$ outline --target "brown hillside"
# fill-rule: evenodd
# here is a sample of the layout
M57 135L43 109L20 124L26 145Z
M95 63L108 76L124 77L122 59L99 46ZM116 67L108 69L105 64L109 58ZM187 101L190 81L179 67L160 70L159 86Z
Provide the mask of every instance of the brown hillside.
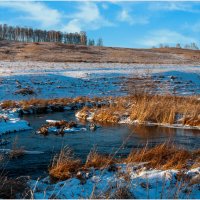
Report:
M200 64L200 51L172 48L168 48L158 49L160 48L152 49L136 49L124 48L102 47L92 47L77 45L69 45L58 43L24 43L16 42L0 41L0 60L8 60L12 61L16 60L31 61L37 61L60 62L117 62L126 63L149 64Z

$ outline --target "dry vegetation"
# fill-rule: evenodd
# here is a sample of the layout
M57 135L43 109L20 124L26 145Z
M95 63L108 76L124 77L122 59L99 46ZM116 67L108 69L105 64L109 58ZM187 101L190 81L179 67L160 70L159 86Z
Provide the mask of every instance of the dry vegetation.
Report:
M19 102L10 100L4 101L1 104L1 108L5 109L14 108L21 108L25 110L32 109L36 107L39 109L47 109L47 108L52 106L52 109L56 109L56 105L59 109L59 105L61 107L69 105L72 106L77 107L77 104L82 104L90 102L92 104L98 104L98 102L102 100L102 98L94 97L96 98L82 97L78 97L74 98L66 98L48 99L34 99L18 101ZM110 99L108 98L107 98L103 100Z
M198 64L200 61L200 51L193 50L174 48L143 49L118 48L106 47L98 47L75 45L71 45L56 43L26 43L18 42L0 41L0 59L3 60L41 61L52 62L111 62L149 64ZM43 53L47 51L49 53Z
M14 159L24 156L24 152L25 154L24 149L24 148L20 146L19 148L18 143L18 138L16 137L12 145L12 148L9 154L9 158L12 159Z
M78 171L82 165L82 163L80 159L75 159L72 152L69 148L64 148L60 153L60 154L55 156L53 160L52 164L49 170L49 174L53 181L54 180L63 180L68 179L75 175Z
M5 176L1 176L0 179L0 198L5 199L29 198L30 196L30 190L27 185L27 179L23 177L14 179L13 178L9 178Z
M53 181L64 180L68 179L74 176L77 176L77 178L81 178L78 172L82 170L87 171L90 167L94 167L96 169L102 169L106 168L110 166L116 162L116 159L113 159L111 156L107 155L101 155L94 149L89 153L86 161L84 165L81 160L74 157L72 150L67 147L65 147L59 154L54 157L51 167L49 169L49 174ZM109 169L112 170L112 167Z
M29 95L31 95L35 94L34 90L30 88L23 88L18 90L14 93L16 94L20 94L24 96Z
M65 106L69 106L72 110L76 110L84 107L79 113L81 119L86 120L90 113L94 113L93 120L104 123L117 123L123 118L129 117L132 121L136 120L140 123L144 123L148 122L160 124L179 124L193 126L200 126L200 101L198 96L193 96L185 97L170 95L155 95L144 93L140 93L129 96L123 97L96 98L78 97L73 99L69 98L53 99L37 99L25 100L17 102L13 101L5 101L1 103L1 107L5 109L12 108L20 108L25 111L32 113L43 113L48 112L49 109L53 111L63 111Z
M172 169L186 169L188 168L200 166L200 159L199 161L200 155L200 151L198 150L191 152L177 147L168 143L171 143L169 142L159 145L158 145L152 148L144 148L140 150L133 150L129 155L125 161L125 162L129 163L140 162L147 162L147 166L150 168L163 169L163 170Z
M72 152L68 147L62 150L59 155L56 155L51 166L49 170L50 177L55 181L61 180L65 180L75 176L79 177L77 176L78 172L83 171L88 171L89 168L93 167L96 169L104 169L106 168L111 171L116 171L118 167L114 164L124 163L128 164L133 163L137 164L138 163L144 162L145 167L152 169L160 169L165 170L172 169L176 169L180 170L193 168L200 167L200 150L190 151L185 150L177 147L170 142L166 142L166 143L150 148L145 147L141 149L131 151L127 158L119 159L116 158L112 155L103 155L99 154L96 150L92 150L89 154L84 165L80 159L74 158Z
M43 136L47 136L49 131L48 129L51 127L57 127L55 128L59 129L58 135L59 134L63 135L64 133L64 129L69 128L77 127L77 123L72 121L68 122L64 120L62 120L57 122L52 122L42 125L43 126L39 128L37 132L40 134L45 135Z
M109 106L93 109L95 108L83 108L80 112L80 116L83 116L83 119L91 113L94 113L93 120L100 122L108 122L117 123L121 118L125 117L129 117L132 121L136 120L140 123L148 122L162 124L178 124L194 126L200 126L200 100L196 97L181 97L169 95L151 95L143 94L141 95L137 95L124 98L116 98L115 102Z
M98 169L102 169L107 167L115 163L115 161L111 155L101 155L95 150L97 149L95 149L91 151L87 157L87 159L84 167L87 168L93 167Z
M7 199L26 198L30 198L30 190L27 185L28 177L24 177L12 178L8 177L4 170L7 162L6 157L2 155L0 155L0 170L1 168L0 175L0 198L3 199Z

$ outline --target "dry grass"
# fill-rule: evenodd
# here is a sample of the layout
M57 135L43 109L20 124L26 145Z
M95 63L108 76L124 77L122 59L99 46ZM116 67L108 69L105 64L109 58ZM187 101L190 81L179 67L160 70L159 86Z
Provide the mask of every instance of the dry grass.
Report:
M74 45L54 43L47 42L45 43L26 43L20 42L0 41L0 60L30 61L63 62L83 62L100 63L98 62L107 63L127 63L150 64L189 64L198 65L200 61L200 54L198 50L194 50L173 48L166 48L144 49L118 48L114 47L102 47L90 46ZM45 54L44 52L49 52Z
M12 179L14 178L9 178L5 176L1 176L0 179L0 198L4 199L8 199L25 198L30 198L30 194L29 191L30 191L27 185L27 179L22 177L20 178Z
M196 97L178 97L170 95L161 96L159 95L150 96L152 95L146 95L138 99L136 103L131 110L131 114L130 116L132 120L138 120L142 122L148 121L158 123L168 123L170 124L177 123L177 117L179 116L183 116L181 123L185 125L197 125L197 127L200 123L200 104ZM195 124L193 123L191 122L195 122Z
M94 121L102 122L106 122L118 123L120 119L124 116L129 117L132 121L137 120L141 123L149 122L153 123L164 124L178 124L194 126L200 126L200 102L197 97L181 97L170 95L152 95L144 93L142 94L137 94L137 95L120 98L113 99L113 103L109 106L105 106L100 108L93 109L89 108L85 108L81 110L82 115L84 120L87 116L87 113L91 112L94 113Z
M38 130L37 132L40 134L45 135L43 136L47 136L49 132L49 128L52 127L56 127L58 130L59 128L58 133L60 134L64 134L64 131L62 131L66 128L70 128L77 127L77 123L73 121L68 122L64 120L60 120L62 121L52 122L50 122L41 126Z
M53 181L54 180L56 181L61 180L65 180L70 178L74 176L78 171L82 165L82 163L80 159L75 159L73 156L72 151L68 148L64 148L60 153L60 154L55 156L52 164L50 168L49 169L49 174Z
M15 108L22 108L22 109L27 111L31 109L37 113L46 113L49 108L53 110L54 111L62 111L64 110L64 106L69 106L73 108L71 109L76 109L85 105L88 104L95 106L103 101L107 101L111 98L102 98L96 97L92 98L84 97L77 97L75 98L66 98L46 99L34 99L18 101L14 101L8 100L10 101L5 101L1 102L0 106L4 109Z
M24 96L27 95L31 95L35 94L35 91L33 89L29 88L23 88L18 90L14 93L16 94L20 94Z
M122 116L129 116L131 120L137 120L141 123L150 122L154 123L171 124L180 123L178 124L193 126L200 126L200 102L198 98L194 96L188 97L182 97L170 95L151 95L144 92L142 93L138 93L132 96L120 97L114 98L95 98L79 97L72 99L68 98L54 99L33 99L26 101L15 102L13 101L4 101L1 105L2 108L19 107L25 110L34 109L36 113L41 113L45 112L50 108L54 111L59 111L63 110L64 106L71 106L72 109L76 109L80 107L79 106L84 108L81 110L82 116L81 118L85 120L87 117L90 111L95 113L94 120L99 122L106 123L118 123ZM97 102L104 102L103 101L110 102L110 104L102 106L97 106ZM88 104L94 108L84 107Z
M24 149L23 148L20 148L12 150L11 151L9 154L9 158L12 159L18 158L24 156Z
M17 102L9 100L5 101L4 100L1 104L1 108L4 109L13 108L17 107Z
M116 192L108 197L110 199L134 199L134 197L132 193L130 191L129 187L125 186L121 187L119 187L114 191Z
M163 169L163 170L172 169L182 169L187 168L194 167L194 162L196 166L200 166L199 158L200 156L200 152L198 151L191 152L177 147L168 143L163 143L165 144L158 145L152 148L144 148L140 150L133 150L125 160L127 163L142 162L147 162L147 166L150 168Z
M16 137L13 143L12 148L9 154L9 158L12 159L18 158L24 156L24 154L25 152L23 147L19 147L17 143L18 143L18 138Z
M106 168L115 163L116 160L111 157L113 156L106 155L102 155L98 153L97 153L96 149L95 149L91 150L91 151L87 157L86 163L85 163L84 167L87 168L93 167L97 169L101 169Z
M118 170L116 163L139 163L144 162L146 167L149 168L166 170L171 169L176 169L180 170L193 168L200 167L200 150L192 151L188 151L177 147L169 142L164 143L151 148L145 147L141 149L131 151L127 158L119 159L115 158L111 155L102 155L98 153L96 149L91 150L91 151L87 157L85 164L82 164L81 159L74 159L72 152L69 148L65 148L61 151L59 155L56 155L51 166L49 170L50 177L55 181L60 180L65 180L76 176L78 172L83 171L88 171L88 169L92 167L96 169L107 169L110 171L114 171Z

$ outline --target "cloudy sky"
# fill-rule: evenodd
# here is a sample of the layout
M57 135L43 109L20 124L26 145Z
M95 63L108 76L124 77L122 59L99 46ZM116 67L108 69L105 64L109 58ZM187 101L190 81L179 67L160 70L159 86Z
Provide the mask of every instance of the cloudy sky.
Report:
M105 46L112 46L146 48L159 45L160 43L172 45L179 43L183 44L195 42L199 45L200 43L200 2L117 2L114 0L111 1L103 2L85 2L72 2L68 1L66 2L28 1L18 2L0 1L0 24L5 23L9 25L14 25L25 26L50 30L58 30L66 32L78 32L82 30L86 31L89 37L96 39L102 36Z

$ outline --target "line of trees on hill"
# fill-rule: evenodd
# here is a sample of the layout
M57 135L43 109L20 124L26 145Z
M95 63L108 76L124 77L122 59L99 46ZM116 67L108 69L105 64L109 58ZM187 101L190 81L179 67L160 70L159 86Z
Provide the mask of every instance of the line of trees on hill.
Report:
M16 27L5 24L4 25L0 24L0 39L3 40L17 41L24 42L58 42L68 44L76 44L94 46L95 44L94 40L88 39L86 33L87 32L82 31L79 33L64 33L60 31L51 30L51 31L30 28L26 27L22 27L16 26ZM100 38L97 42L97 46L103 46L103 42Z
M178 42L175 46L171 46L167 44L160 44L159 47L154 47L154 46L151 48L172 48L170 47L175 48L181 48L186 49L199 50L199 48L197 44L193 42L193 43L182 45L179 43Z

